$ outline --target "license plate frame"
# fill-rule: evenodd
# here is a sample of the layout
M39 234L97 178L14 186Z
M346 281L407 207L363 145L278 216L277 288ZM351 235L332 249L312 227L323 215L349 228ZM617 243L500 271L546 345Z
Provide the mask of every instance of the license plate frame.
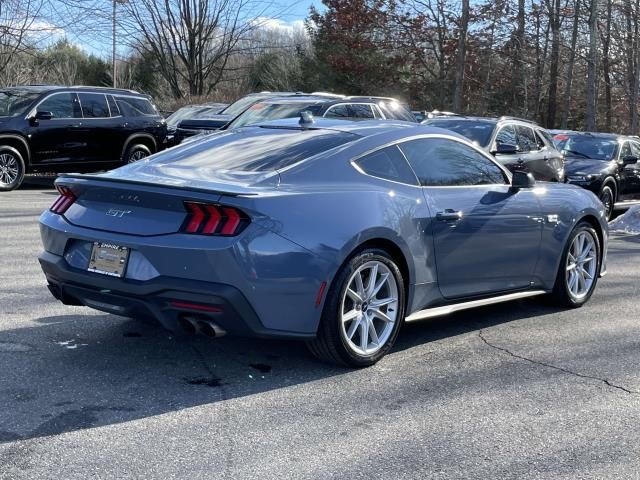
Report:
M95 241L92 246L87 270L90 272L118 278L124 277L126 270L130 254L130 248L105 242L99 242Z

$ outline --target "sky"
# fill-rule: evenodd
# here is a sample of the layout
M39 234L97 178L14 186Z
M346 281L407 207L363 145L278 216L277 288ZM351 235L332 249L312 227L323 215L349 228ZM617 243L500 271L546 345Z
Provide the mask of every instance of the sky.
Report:
M321 0L304 0L300 1L282 0L268 1L269 6L264 8L259 19L264 28L284 29L301 28L311 5L320 10L324 9ZM71 26L64 29L57 29L54 34L49 37L49 42L65 37L72 43L89 53L106 59L111 56L111 33L110 26L105 21L105 31L99 34L81 29L77 31ZM117 47L119 57L125 55L127 48L121 45Z

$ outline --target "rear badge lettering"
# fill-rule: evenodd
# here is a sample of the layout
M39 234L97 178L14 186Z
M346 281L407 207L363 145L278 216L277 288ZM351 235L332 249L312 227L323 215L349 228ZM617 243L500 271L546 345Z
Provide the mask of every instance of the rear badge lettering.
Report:
M129 210L109 209L106 213L106 215L118 218L122 218L124 215L133 213Z

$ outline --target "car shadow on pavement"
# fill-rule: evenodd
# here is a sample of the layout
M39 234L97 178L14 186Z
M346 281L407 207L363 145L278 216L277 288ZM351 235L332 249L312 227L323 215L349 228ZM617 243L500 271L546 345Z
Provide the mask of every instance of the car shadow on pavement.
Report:
M12 411L1 415L0 443L35 438L120 423L302 384L339 375L356 374L357 371L324 364L314 359L301 342L273 341L227 337L216 339L194 336L176 336L157 325L114 316L90 313L86 315L67 315L44 317L33 321L37 326L4 331L0 347L0 357L5 365L0 384L0 404ZM499 324L557 311L551 307L527 300L405 325L392 353Z

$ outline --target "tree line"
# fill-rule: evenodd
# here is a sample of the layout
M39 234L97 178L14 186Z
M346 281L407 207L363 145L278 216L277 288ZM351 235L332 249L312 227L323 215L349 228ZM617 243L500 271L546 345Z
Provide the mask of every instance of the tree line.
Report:
M161 104L172 105L203 99L230 100L250 90L331 91L354 94L391 95L407 101L414 109L449 110L468 115L515 115L532 119L550 127L639 133L638 105L640 90L640 0L352 0L323 0L323 9L310 8L304 29L273 29L264 21L265 3L257 0L149 0L119 1L118 30L125 55L118 57L117 84L154 94ZM104 0L0 0L0 69L2 84L37 82L111 84L110 59L93 57L65 40L38 46L38 34L34 34L46 13L62 11L75 28L91 29L105 42L110 41L109 12Z

